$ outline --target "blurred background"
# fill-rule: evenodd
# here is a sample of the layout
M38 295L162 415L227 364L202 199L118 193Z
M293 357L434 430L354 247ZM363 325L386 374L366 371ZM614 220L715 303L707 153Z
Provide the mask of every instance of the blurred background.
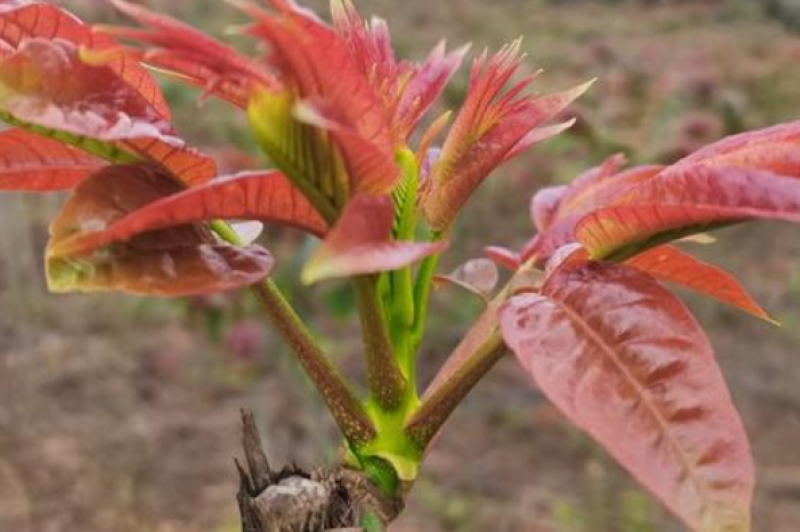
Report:
M245 407L257 413L273 463L292 461L311 467L335 460L336 430L288 352L260 320L246 293L186 301L161 301L118 296L50 296L44 288L41 256L47 239L47 222L64 198L5 193L0 204L0 532L235 532L238 528L233 457L238 451L238 410ZM454 46L471 41L477 51L524 35L530 69L545 68L536 88L543 91L569 87L596 76L600 80L575 108L581 120L575 130L542 146L491 179L469 205L446 260L445 269L477 256L486 243L518 247L532 235L527 201L538 187L567 181L612 153L623 151L631 162L668 162L726 134L800 118L800 1L792 0L591 1L587 0L360 0L360 11L389 18L399 52L418 59L443 36ZM596 446L565 422L520 375L512 360L504 360L457 412L434 448L395 531L598 532L668 532L682 530ZM778 328L684 293L710 336L753 443L758 472L755 531L798 532L800 520L800 240L797 227L770 222L721 231L718 245L695 248L698 254L737 273L767 310L784 325ZM268 231L262 238L280 260L276 276L319 332L327 333L327 349L348 374L360 376L360 357L351 295L346 286L329 282L309 290L298 290L296 274L311 246L294 233ZM211 101L198 113L196 92L164 82L182 132L232 171L257 166L260 161L240 116ZM481 308L471 297L443 289L438 293L420 369L428 379ZM220 0L162 0L147 3L216 33L242 21ZM62 0L57 2L93 21L122 22L101 0ZM463 97L467 80L462 74L446 93L443 106L453 107Z

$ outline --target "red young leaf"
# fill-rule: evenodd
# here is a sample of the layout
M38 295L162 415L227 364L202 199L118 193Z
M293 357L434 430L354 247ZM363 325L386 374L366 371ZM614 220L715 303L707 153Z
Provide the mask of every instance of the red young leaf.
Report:
M151 103L108 66L89 65L82 60L77 46L66 41L35 38L23 41L18 50L0 60L0 108L15 120L91 138L110 141L147 137L169 137L173 135L171 125Z
M0 132L0 190L51 191L70 189L102 166L103 162L92 156L58 142L18 129L10 129Z
M627 257L659 243L714 227L749 219L766 218L800 222L800 121L730 137L701 150L661 172L657 177L630 188L614 205L594 212L581 221L577 229L578 237L595 257Z
M429 222L434 229L441 231L450 226L457 213L480 184L496 167L548 135L557 133L560 129L546 129L546 135L536 128L554 117L586 90L590 83L558 94L535 98L524 93L532 80L529 76L504 93L503 90L520 65L519 41L501 51L487 63L486 53L474 63L467 98L442 149L441 156L433 168L431 193L426 200L425 209Z
M74 16L52 4L43 2L33 3L26 1L5 1L0 6L0 40L12 49L16 49L24 40L37 37L48 39L60 38L76 44L88 44L90 31L86 25Z
M97 148L112 159L120 148L128 155L125 160L139 158L164 164L180 180L189 185L205 182L216 174L216 167L211 159L186 147L182 141L174 136L169 121L169 111L161 93L152 78L131 55L123 52L110 36L97 33L70 14L50 4L3 4L0 12L0 36L15 49L0 60L0 106L3 118L45 135L66 141L60 134L74 135L68 141L86 149Z
M160 163L188 186L204 182L216 175L216 166L213 160L187 147L183 141L173 135L172 126L140 91L141 87L135 88L108 65L95 66L83 62L77 48L72 44L63 40L49 41L36 38L24 41L19 50L0 61L0 117L62 140L59 134L70 136L71 141L83 148L100 147L113 158L115 153L122 149L132 160L137 158Z
M534 223L540 231L526 246L521 253L522 260L526 261L534 257L544 260L563 245L576 241L575 227L585 215L601 207L619 202L622 195L634 185L650 180L662 171L664 167L653 165L636 167L622 172L618 172L619 165L623 162L622 156L616 155L610 157L599 166L586 172L565 187L555 187L542 190L534 196L531 207L531 212Z
M646 273L662 281L672 282L713 298L724 303L740 309L766 321L774 322L762 308L753 299L733 275L713 265L704 262L672 246L664 245L634 256L623 263L627 266ZM589 252L578 244L565 245L554 253L545 266L548 273L562 266L568 261L574 263L582 263L589 260Z
M746 132L728 137L701 149L675 164L670 171L674 171L701 163L710 166L730 166L748 168L756 168L787 176L800 177L800 122L792 122L773 126L759 130Z
M394 219L394 208L390 197L361 195L353 198L346 206L340 218L320 247L309 260L304 268L302 276L305 283L312 283L322 279L359 275L399 269L418 261L425 257L442 251L446 246L445 242L431 243L423 243L396 241L390 240Z
M217 166L215 161L207 155L186 145L180 140L171 137L169 138L139 138L119 141L118 146L127 152L147 161L161 165L182 183L188 186L196 186L208 182L217 175Z
M272 1L279 9L279 13L271 13L246 3L243 8L257 21L251 32L269 43L273 48L276 64L287 78L299 91L301 99L321 100L332 107L342 122L353 127L362 138L384 153L393 155L393 143L385 114L378 96L372 89L350 54L347 44L334 30L312 14L297 7L293 3Z
M10 49L17 49L24 40L38 38L50 40L58 38L88 49L95 53L118 48L118 44L108 36L96 33L92 28L75 17L70 13L50 3L6 2L0 5L0 40L8 45ZM152 105L165 120L170 120L170 111L160 90L150 74L142 67L136 59L128 54L115 53L107 65Z
M705 532L749 532L754 473L747 438L705 335L680 301L645 274L617 265L568 261L551 274L540 292L514 296L501 311L501 327L505 340L536 384L567 417L601 443L611 454L693 530Z
M511 271L515 271L521 266L519 255L511 250L509 249L497 246L484 247L484 254L497 265Z
M760 170L729 167L714 167L701 164L674 171L667 170L654 179L630 190L627 200L623 205L606 207L588 215L576 226L576 235L595 258L627 258L655 245L691 234L749 219L773 219L800 222L800 180Z
M499 279L499 272L496 264L491 259L473 259L464 263L447 275L434 275L434 281L440 284L450 284L463 289L479 297L488 303L488 298L497 286Z
M301 121L320 128L329 130L334 140L340 148L347 168L351 183L351 188L355 194L369 194L380 195L390 193L396 184L400 171L389 153L380 150L376 146L359 135L354 128L337 120L334 109L327 108L319 102L304 101L297 104L295 114Z
M375 92L380 95L390 121L395 141L399 143L405 142L427 112L438 98L453 75L459 68L467 51L466 47L446 55L444 43L436 47L421 65L406 61L396 61L387 24L384 20L374 17L369 25L360 16L350 0L333 0L332 12L336 30L349 47L351 56Z
M173 194L147 204L140 209L131 212L105 229L82 233L53 245L53 251L59 254L81 254L115 242L125 242L142 233L194 223L219 219L249 219L294 226L321 237L327 230L327 225L308 202L279 171L245 173L216 179L210 183Z
M768 315L746 291L733 275L717 267L699 260L673 246L660 246L627 260L626 265L649 274L659 279L676 283L719 300L724 303L741 309L761 319L768 321L773 321Z
M129 38L153 47L144 57L145 62L204 88L206 92L215 94L242 108L246 107L253 90L257 87L270 87L276 84L275 80L261 65L239 54L236 50L221 43L202 32L168 16L150 11L142 6L119 0L112 0L117 8L146 27L148 29L104 28L119 37Z
M140 234L126 243L100 248L90 253L69 254L59 251L60 243L84 232L101 230L142 207L164 196L177 193L182 187L156 166L140 165L107 167L76 186L70 199L51 226L51 241L48 246L47 261L48 284L56 292L117 290L130 293L166 296L184 296L231 289L252 284L261 280L270 272L273 262L271 255L259 246L238 248L216 243L211 233L202 226L187 225Z
M548 187L539 190L533 197L531 201L530 208L531 218L536 229L540 232L547 230L552 225L555 220L559 204L568 186L564 185Z

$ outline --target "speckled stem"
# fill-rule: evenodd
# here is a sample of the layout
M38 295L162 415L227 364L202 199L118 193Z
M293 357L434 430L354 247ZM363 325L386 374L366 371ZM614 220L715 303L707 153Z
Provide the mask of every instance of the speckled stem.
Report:
M372 396L379 406L385 410L390 411L396 410L403 404L407 388L407 382L394 355L387 324L377 290L377 280L375 276L362 276L354 279L357 304L362 325L362 330L366 361L368 383Z

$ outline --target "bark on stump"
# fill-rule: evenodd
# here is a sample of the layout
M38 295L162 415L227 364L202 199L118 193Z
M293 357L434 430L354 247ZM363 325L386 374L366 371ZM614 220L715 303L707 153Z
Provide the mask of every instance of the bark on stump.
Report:
M237 497L242 523L242 532L321 532L330 531L373 532L363 528L363 517L368 514L378 521L375 530L384 530L387 524L396 518L402 508L402 501L387 500L373 483L360 472L340 466L332 470L304 471L296 466L286 467L279 471L272 471L262 445L257 426L251 413L242 411L244 464L236 460L240 478L240 485Z

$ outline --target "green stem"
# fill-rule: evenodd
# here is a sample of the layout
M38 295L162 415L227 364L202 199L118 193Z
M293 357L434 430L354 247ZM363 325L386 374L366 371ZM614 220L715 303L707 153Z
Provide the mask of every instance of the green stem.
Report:
M114 164L130 164L142 161L142 157L122 149L115 143L97 140L88 137L33 124L19 120L11 114L0 110L0 120L8 124L51 139L59 141Z
M268 279L251 287L273 325L290 347L310 379L321 395L338 426L350 444L357 448L373 440L376 434L374 427L365 409L336 367L329 361L304 323L271 279ZM210 224L213 230L224 240L235 245L241 245L241 240L236 232L224 222L216 221Z
M353 279L358 309L361 322L367 369L367 378L371 395L382 409L389 411L395 410L402 405L406 392L406 380L395 357L380 296L377 289L378 277L373 275L356 277Z
M440 256L437 254L425 258L421 264L414 288L414 306L415 310L414 323L411 330L411 352L415 354L418 350L424 335L432 286L433 278L439 263Z
M416 395L415 362L414 351L412 350L411 333L415 319L415 311L413 297L413 279L411 267L407 267L390 273L389 278L391 282L391 299L388 308L391 312L391 320L390 325L392 342L401 370L412 388L412 392Z
M350 444L357 448L373 440L376 434L372 423L362 404L350 388L338 369L329 361L299 317L283 296L273 281L268 279L262 283L254 285L253 289L272 323L292 349L307 374L321 395L338 426Z
M406 425L405 432L412 441L423 451L439 431L455 409L467 395L506 352L506 347L498 330L489 336L486 342L477 349L472 356L451 375L449 379L440 386L425 400Z

